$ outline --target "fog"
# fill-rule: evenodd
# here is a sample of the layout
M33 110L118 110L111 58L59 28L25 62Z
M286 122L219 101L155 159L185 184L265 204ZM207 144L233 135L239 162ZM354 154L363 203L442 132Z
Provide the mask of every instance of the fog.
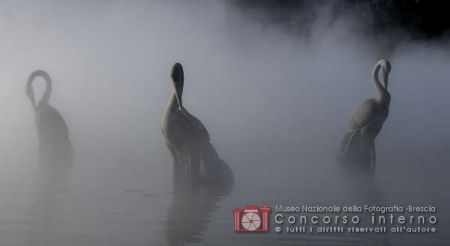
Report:
M362 100L376 96L370 79L373 67L380 58L390 59L392 66L389 86L392 97L389 117L376 141L378 162L373 188L389 203L425 203L441 207L440 234L414 237L414 243L425 241L444 244L449 238L448 188L450 126L450 96L450 52L447 39L425 42L404 41L393 49L385 49L386 37L373 39L355 32L351 16L344 15L329 25L326 5L307 35L294 34L276 25L259 22L252 14L224 1L2 1L0 15L0 78L2 82L0 92L0 156L2 165L0 196L0 241L11 245L181 245L187 242L217 246L233 239L235 245L275 245L282 236L253 237L232 234L232 208L253 204L304 203L363 202L374 197L360 196L340 174L336 158L340 141L346 131L353 110ZM199 232L185 232L185 238L169 228L169 207L173 206L172 193L172 159L160 132L161 118L171 96L170 69L175 61L183 64L185 72L184 106L205 125L219 154L233 170L236 181L232 193L203 206L216 210L207 214ZM36 69L44 69L52 78L54 88L49 102L61 113L68 125L76 160L65 179L54 181L65 191L42 195L38 157L38 145L33 109L25 93L26 78ZM399 236L389 240L394 244L408 242L411 238ZM34 85L38 97L42 94L44 83L40 81ZM330 242L320 238L299 240L307 245L310 239L325 244ZM173 236L180 240L175 242L166 239Z

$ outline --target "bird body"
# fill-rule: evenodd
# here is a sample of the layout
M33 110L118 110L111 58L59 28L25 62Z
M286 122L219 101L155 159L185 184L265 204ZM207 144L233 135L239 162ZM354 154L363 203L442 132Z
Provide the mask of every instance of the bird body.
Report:
M353 130L360 130L358 129L365 130L368 134L372 134L374 138L378 135L382 128L384 122L387 118L389 113L389 108L385 106L379 104L376 99L367 99L360 104L355 112L354 111L353 117L350 123L350 129Z
M388 83L388 75L391 69L390 63L386 60L382 59L375 66L373 73L373 81L377 94L377 98L367 99L360 104L354 112L349 127L349 131L344 137L341 143L341 158L347 161L361 164L365 167L369 167L372 172L376 162L375 143L375 139L381 130L385 121L389 114L389 108L391 97L387 89ZM383 72L384 80L382 85L379 79L379 74L380 68Z
M225 162L221 160L215 149L210 142L210 137L207 130L200 120L191 114L183 107L182 100L182 95L184 83L184 73L181 64L177 63L173 66L171 76L173 81L174 91L171 97L169 105L163 117L161 132L166 139L166 143L174 159L174 181L181 179L187 179L187 182L196 183L202 183L206 182L210 183L215 182L219 183L225 180L229 181L233 179L231 170Z
M32 104L35 111L35 122L38 134L39 144L39 151L41 156L41 160L49 160L54 161L71 160L73 156L72 146L70 140L68 127L65 121L59 112L49 104L49 100L51 93L52 85L50 76L45 71L37 70L30 75L27 86L27 94ZM38 75L44 78L47 84L46 89L42 97L37 104L35 101L32 85L33 81Z
M163 123L162 132L169 142L177 148L196 142L210 142L209 133L201 122L201 121L191 114L184 108L179 106L175 95L173 95L167 110L163 118Z

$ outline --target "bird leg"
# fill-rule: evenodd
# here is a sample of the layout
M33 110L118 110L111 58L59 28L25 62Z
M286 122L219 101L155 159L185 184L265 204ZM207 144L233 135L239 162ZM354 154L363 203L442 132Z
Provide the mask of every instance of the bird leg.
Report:
M370 134L370 131L366 128L362 128L361 131L360 152L360 160L370 171L372 168L372 164L374 161L374 142Z
M348 138L346 144L344 148L344 154L347 155L351 145L353 141L353 139L358 132L360 130L354 130Z
M376 143L372 142L371 147L371 154L372 158L371 165L371 172L373 173L375 171L376 157L375 144Z

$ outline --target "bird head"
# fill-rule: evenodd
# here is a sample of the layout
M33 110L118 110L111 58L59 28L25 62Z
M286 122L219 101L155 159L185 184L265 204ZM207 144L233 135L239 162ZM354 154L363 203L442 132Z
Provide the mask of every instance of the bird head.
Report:
M184 73L182 65L179 63L175 63L172 68L171 72L171 76L174 86L175 90L175 94L179 107L180 111L182 108L182 96L184 84Z

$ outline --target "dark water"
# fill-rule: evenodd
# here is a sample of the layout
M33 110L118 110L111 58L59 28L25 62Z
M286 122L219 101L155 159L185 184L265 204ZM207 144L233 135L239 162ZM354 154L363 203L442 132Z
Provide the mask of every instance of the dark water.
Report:
M177 245L447 245L450 240L450 198L448 172L450 129L449 92L450 64L448 47L429 43L407 43L390 52L379 51L375 44L354 35L343 20L330 27L319 22L310 39L293 37L281 31L260 25L242 17L222 2L180 3L176 1L134 2L130 4L98 1L88 3L20 2L5 2L5 11L0 12L2 39L0 50L5 58L0 63L0 112L2 116L0 123L0 244L13 246L58 245L108 246ZM324 234L320 235L237 234L233 232L233 208L248 204L326 205L339 204L405 204L432 205L438 208L439 232L435 234L375 235ZM180 61L185 69L184 105L204 123L219 154L233 170L235 177L234 189L227 195L206 187L189 193L174 194L172 184L172 160L160 132L161 117L169 101L171 90L169 75L171 64ZM389 86L392 97L390 116L377 140L377 168L373 178L342 172L335 160L339 143L344 134L353 108L362 100L375 95L370 81L373 65L383 56L393 63ZM25 93L26 78L37 68L48 71L53 80L53 91L50 102L64 117L69 127L75 159L70 167L38 163L37 142L33 111ZM38 82L36 91L43 91Z

